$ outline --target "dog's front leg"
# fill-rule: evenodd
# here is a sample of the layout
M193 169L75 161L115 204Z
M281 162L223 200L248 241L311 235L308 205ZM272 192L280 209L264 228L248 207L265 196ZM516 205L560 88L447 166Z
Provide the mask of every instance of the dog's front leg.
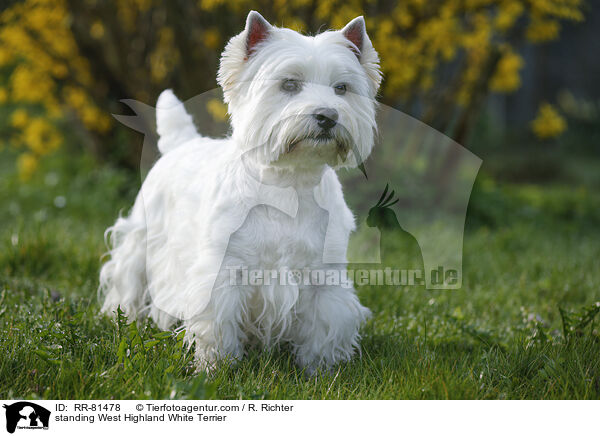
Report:
M246 288L238 286L223 286L216 288L213 292L210 304L202 314L185 323L186 335L189 341L194 343L196 364L199 369L211 372L221 362L235 363L244 356L244 348L248 338L243 328L244 320L247 315L247 297L252 291L250 287Z
M297 309L297 324L293 334L292 344L296 357L296 362L300 367L305 369L306 375L311 375L320 368L327 369L340 362L349 360L359 348L359 331L360 327L370 315L370 311L360 304L353 288L346 288L339 286L312 286L301 289Z

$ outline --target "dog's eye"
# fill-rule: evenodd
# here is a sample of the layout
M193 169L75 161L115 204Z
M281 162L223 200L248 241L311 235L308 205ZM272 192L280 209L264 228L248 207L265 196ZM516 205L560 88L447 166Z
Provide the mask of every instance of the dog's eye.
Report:
M297 80L291 79L287 79L282 83L281 88L284 91L290 93L295 93L301 90L301 83Z
M345 84L339 84L334 86L334 90L336 95L343 95L346 93L347 89L347 85Z

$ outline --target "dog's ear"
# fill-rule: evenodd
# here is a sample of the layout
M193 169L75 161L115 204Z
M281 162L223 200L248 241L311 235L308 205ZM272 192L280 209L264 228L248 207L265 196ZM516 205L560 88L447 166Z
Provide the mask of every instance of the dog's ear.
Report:
M353 44L350 47L355 54L360 59L363 46L365 39L369 39L366 33L366 28L364 18L363 16L359 16L354 19L347 24L341 31L348 41L349 41Z
M251 11L247 17L245 30L246 36L246 57L249 57L255 50L257 45L267 39L272 28L272 27L262 16L262 15L255 11Z
M249 58L257 49L260 43L264 42L268 37L273 28L257 11L251 11L247 17L245 29L239 34L231 38L222 54L217 79L224 92L225 103L229 103L235 93L236 84L240 84L238 79L245 65Z
M351 43L349 47L354 52L358 59L365 69L374 87L374 95L379 88L382 78L382 76L379 65L379 57L372 44L366 31L366 25L363 17L359 16L348 23L341 31L344 37Z

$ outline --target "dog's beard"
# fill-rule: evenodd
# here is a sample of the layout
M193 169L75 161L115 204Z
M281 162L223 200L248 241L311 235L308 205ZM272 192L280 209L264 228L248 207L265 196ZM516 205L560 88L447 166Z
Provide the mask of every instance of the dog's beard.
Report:
M348 139L340 135L329 133L320 133L316 135L309 134L301 137L292 139L283 145L283 154L291 154L301 148L311 148L317 155L320 150L327 151L334 151L343 159L345 159L350 148Z
M315 125L312 115L302 115L280 121L271 131L264 151L270 155L272 163L283 161L290 163L294 161L294 157L303 158L310 157L310 161L316 164L320 163L334 166L345 161L350 151L354 150L352 133L340 123L330 130L324 130ZM302 165L301 160L297 164Z
M280 146L281 152L278 158L274 163L275 166L284 167L293 167L297 169L305 169L310 171L312 168L316 169L325 165L332 167L336 167L342 164L346 160L350 146L350 139L337 133L328 133L310 134L293 137L286 141Z

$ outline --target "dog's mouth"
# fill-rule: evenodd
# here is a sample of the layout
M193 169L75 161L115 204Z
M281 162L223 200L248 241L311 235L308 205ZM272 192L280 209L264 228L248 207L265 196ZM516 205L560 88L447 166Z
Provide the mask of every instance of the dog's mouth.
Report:
M341 140L328 132L324 132L316 135L308 135L290 142L286 149L286 153L291 153L295 149L298 144L305 141L310 142L315 146L325 145L334 142L337 149L341 152L347 152L348 148L346 142Z
M325 132L315 136L314 139L318 141L328 141L334 138L333 137L330 133L329 133Z

